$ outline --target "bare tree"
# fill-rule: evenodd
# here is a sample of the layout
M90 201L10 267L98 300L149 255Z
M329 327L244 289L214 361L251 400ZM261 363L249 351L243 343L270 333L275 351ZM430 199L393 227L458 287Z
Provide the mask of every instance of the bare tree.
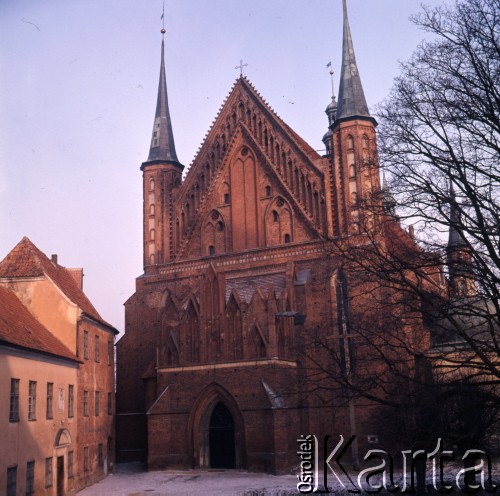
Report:
M408 435L422 442L425 436L442 432L454 443L466 447L487 437L491 427L498 421L498 387L500 380L500 0L458 0L453 7L424 8L412 20L433 37L418 47L409 61L403 64L390 95L378 108L380 162L390 178L390 190L382 188L382 197L361 199L362 207L380 220L374 230L366 225L364 241L358 244L334 240L334 251L341 254L349 282L349 300L353 309L362 301L363 311L358 315L353 311L350 318L348 339L344 333L335 345L319 340L310 344L306 359L319 388L337 387L352 397L363 398L393 412L393 423L402 422ZM461 416L461 426L440 412L443 407ZM353 351L351 369L346 372L346 338ZM473 396L476 401L472 410L467 404ZM417 329L427 329L430 340L423 334Z

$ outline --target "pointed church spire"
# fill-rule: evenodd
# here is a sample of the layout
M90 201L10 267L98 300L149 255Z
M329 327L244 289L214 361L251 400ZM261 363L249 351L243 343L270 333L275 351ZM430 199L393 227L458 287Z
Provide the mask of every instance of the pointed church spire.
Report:
M381 193L382 205L383 211L394 219L397 219L395 208L397 204L395 199L391 192L385 175L385 170L383 173L383 179Z
M354 50L348 18L346 0L343 0L343 17L344 21L343 28L343 48L341 73L339 91L339 99L336 118L337 120L355 117L371 117L368 108L364 94L356 62Z
M169 111L165 71L164 54L164 42L163 35L166 30L162 29L161 62L157 101L156 111L149 155L148 162L153 161L161 161L174 163L182 167L178 160L176 153L171 121Z
M460 213L455 194L454 188L452 182L450 182L449 196L450 206L450 224L449 231L448 250L453 250L454 248L467 246L464 235L461 228L459 227L460 223Z

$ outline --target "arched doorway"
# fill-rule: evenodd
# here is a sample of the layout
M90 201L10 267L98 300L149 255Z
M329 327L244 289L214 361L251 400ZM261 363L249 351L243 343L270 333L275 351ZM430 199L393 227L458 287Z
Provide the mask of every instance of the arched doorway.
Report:
M246 467L245 432L243 416L233 395L218 383L211 383L199 395L191 411L189 422L189 428L190 441L193 451L193 468L233 468L240 469Z
M210 468L236 468L235 443L235 435L234 420L229 410L222 402L218 402L215 406L210 417L209 434Z

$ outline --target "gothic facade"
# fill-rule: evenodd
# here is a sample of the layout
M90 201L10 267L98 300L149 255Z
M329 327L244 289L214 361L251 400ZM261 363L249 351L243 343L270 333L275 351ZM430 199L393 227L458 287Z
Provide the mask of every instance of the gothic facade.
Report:
M313 364L304 353L312 341L320 342L340 356L338 373L347 373L363 362L362 351L355 349L350 334L354 322L368 319L373 327L384 329L383 317L369 308L373 296L364 284L364 290L354 291L342 252L349 247L369 242L375 230L413 247L413 240L389 214L384 217L391 226L380 229L384 209L377 152L376 121L368 111L357 67L344 1L343 56L338 105L334 96L326 111L330 125L324 139L326 154L320 155L279 118L245 77L237 79L185 177L175 149L168 105L163 57L163 42L158 100L149 157L142 165L144 205L144 272L136 281L136 291L125 304L126 330L117 347L117 454L119 460L145 460L150 467L246 468L281 473L298 464L296 439L302 434L358 433L360 447L378 440L368 403L348 401L332 391L319 394ZM365 198L379 198L380 210L363 208ZM415 327L421 344L425 343L424 331Z

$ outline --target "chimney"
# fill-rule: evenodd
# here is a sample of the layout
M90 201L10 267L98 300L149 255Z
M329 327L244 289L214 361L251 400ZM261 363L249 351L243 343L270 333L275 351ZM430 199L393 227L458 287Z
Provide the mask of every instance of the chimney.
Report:
M58 262L58 255L56 254L52 254L51 257L51 262L55 265L57 266Z

